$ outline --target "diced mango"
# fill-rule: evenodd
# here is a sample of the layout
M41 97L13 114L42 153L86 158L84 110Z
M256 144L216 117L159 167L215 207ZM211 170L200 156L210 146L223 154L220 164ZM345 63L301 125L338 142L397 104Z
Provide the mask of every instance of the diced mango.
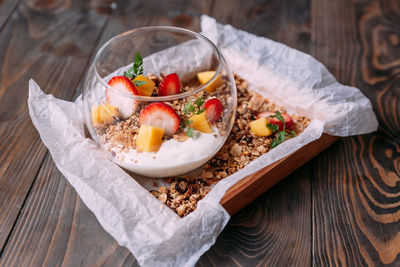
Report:
M253 134L257 136L268 136L272 134L272 130L267 127L268 122L266 118L264 117L251 122L250 123L250 129Z
M209 122L206 115L206 112L202 112L201 114L196 114L191 116L188 120L192 122L189 125L189 127L191 127L198 131L205 133L212 133L213 131Z
M215 74L217 72L213 71L205 71L203 72L197 73L197 77L200 83L203 84L207 83ZM211 92L215 90L215 89L223 84L223 80L221 76L222 75L218 75L214 81L209 85L207 86L205 90L209 92Z
M155 83L151 80L145 76L141 75L138 75L133 81L133 82L135 86L138 91L139 95L147 96L151 96L155 87ZM137 84L143 83L144 81L144 84L140 85Z
M114 122L115 118L119 116L119 111L117 107L112 105L95 105L92 110L92 123L95 124L110 124Z
M141 125L136 142L136 147L138 151L150 152L154 152L158 151L162 143L162 138L164 134L165 129L163 128L155 127L147 125Z

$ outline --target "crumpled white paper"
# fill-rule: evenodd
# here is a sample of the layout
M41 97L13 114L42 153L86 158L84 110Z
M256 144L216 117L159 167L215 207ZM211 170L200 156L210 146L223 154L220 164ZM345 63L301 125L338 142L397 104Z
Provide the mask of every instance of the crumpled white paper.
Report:
M323 132L333 135L344 136L368 133L376 130L378 125L369 100L357 89L339 84L323 65L310 56L279 43L235 29L229 25L220 25L211 17L201 16L202 33L213 41L221 50L233 72L237 73L249 82L250 88L286 107L292 112L313 118L310 126L300 135L285 142L252 162L243 169L218 183L206 197L199 202L196 210L184 218L180 218L157 200L142 186L111 161L106 156L91 139L85 138L81 98L74 103L60 100L50 95L45 95L32 79L29 83L29 96L28 103L30 116L44 143L48 148L58 168L76 190L84 202L94 214L104 229L114 237L120 245L127 247L142 266L193 266L202 254L212 246L229 219L229 215L219 203L228 188L242 178L286 156L312 141L319 138Z

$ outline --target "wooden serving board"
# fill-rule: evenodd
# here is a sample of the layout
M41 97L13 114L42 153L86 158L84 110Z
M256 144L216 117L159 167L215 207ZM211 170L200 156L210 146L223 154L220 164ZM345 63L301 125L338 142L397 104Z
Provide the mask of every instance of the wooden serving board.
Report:
M339 138L336 136L332 136L324 133L320 138L310 143L286 157L270 165L251 175L246 177L235 184L228 190L220 202L231 216L246 206L266 191L282 180L297 169L334 143Z

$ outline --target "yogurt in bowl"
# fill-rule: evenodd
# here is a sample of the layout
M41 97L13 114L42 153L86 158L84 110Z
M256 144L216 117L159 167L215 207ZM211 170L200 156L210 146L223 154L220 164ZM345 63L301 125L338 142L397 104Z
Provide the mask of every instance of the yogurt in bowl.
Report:
M225 142L234 122L236 111L236 89L232 74L218 50L209 40L199 34L183 29L172 27L151 27L131 31L113 38L100 49L86 78L84 94L86 124L93 138L116 164L134 173L151 177L169 177L183 174L199 167L216 154ZM152 46L158 47L156 52L139 45L145 38L150 38ZM161 42L156 46L153 42ZM124 51L125 47L130 49Z
M113 160L119 165L130 171L146 176L159 177L163 177L174 176L186 173L202 165L212 157L219 149L223 137L219 135L218 130L215 129L216 134L210 134L198 133L193 139L191 138L183 142L173 139L167 140L162 143L157 153L151 152L140 152L135 149L123 150L122 146L110 147L105 146L114 156ZM196 150L196 154L192 152Z

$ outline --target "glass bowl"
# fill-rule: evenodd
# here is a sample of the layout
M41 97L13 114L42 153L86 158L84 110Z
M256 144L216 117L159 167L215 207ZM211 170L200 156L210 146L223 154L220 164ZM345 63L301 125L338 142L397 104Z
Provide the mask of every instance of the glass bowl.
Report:
M200 34L182 28L163 26L135 29L121 34L111 39L100 48L85 78L83 95L86 124L92 137L115 163L132 172L149 177L169 177L183 174L198 168L215 155L225 142L231 130L235 119L237 100L235 82L225 60L215 45L208 39Z

